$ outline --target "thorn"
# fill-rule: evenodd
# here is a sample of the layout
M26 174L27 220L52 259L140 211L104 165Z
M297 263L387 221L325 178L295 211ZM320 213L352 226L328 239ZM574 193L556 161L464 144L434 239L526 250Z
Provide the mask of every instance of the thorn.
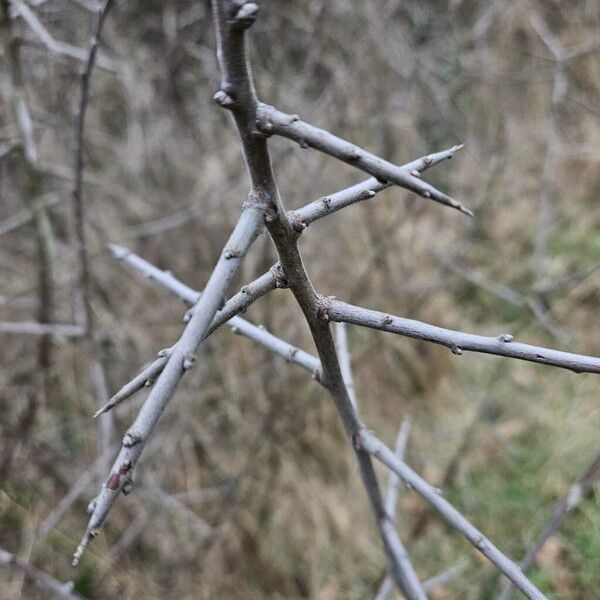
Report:
M109 244L109 248L115 257L119 260L121 260L127 256L130 252L129 250L125 248L115 244Z
M452 353L456 355L462 355L463 351L462 350L459 346L455 345L454 345L450 348L452 352Z
M456 204L457 204L456 208L461 212L466 215L474 218L474 214L472 210L462 204L457 202Z
M89 529L84 535L73 556L72 566L77 567L81 559L90 540L94 538L97 534L97 529Z

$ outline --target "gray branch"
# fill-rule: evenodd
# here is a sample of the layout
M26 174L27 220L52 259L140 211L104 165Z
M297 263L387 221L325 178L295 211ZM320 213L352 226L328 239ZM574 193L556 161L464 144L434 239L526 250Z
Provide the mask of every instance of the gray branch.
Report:
M475 548L485 556L525 594L527 598L535 600L544 600L545 596L530 582L517 565L502 553L499 549L465 518L447 501L442 497L441 492L431 486L407 465L396 457L394 453L370 432L364 429L354 439L355 445L363 449L396 473L407 486L412 489L431 505L442 517L446 522L458 531L473 544Z
M502 334L497 337L481 336L443 328L422 322L355 306L331 299L327 307L327 315L331 320L345 322L447 346L455 354L461 355L463 351L470 351L514 358L537 363L550 365L580 373L600 373L600 358L576 354L515 342L510 334Z
M84 330L81 326L70 324L49 323L29 322L16 322L0 321L0 333L11 334L23 334L37 336L41 336L52 335L60 337L80 337L84 334Z
M204 338L237 269L250 246L263 226L263 208L251 199L245 206L235 227L208 281L205 289L195 306L194 313L186 326L180 339L174 346L163 369L133 424L124 436L121 450L99 494L93 502L93 509L85 534L74 555L73 564L77 565L88 543L98 533L118 495L130 480L131 474L142 452L144 446L186 371L193 366L199 345Z
M300 120L297 115L288 115L266 104L259 104L257 118L257 127L266 135L277 134L297 142L302 147L311 147L336 158L373 176L379 181L391 183L410 190L424 197L458 210L470 216L474 215L472 211L461 203L420 179L419 172L406 169L393 164L322 129L318 128Z
M273 269L241 289L239 293L232 297L215 316L207 333L207 337L225 322L233 332L248 338L292 363L299 365L310 373L313 378L320 381L321 366L318 358L266 331L263 327L257 326L236 315L245 310L255 301L268 292L283 284L278 268ZM159 269L140 257L126 249L112 244L110 247L115 256L133 268L143 276L167 289L188 304L197 304L201 294L181 282L170 273ZM158 357L116 393L107 404L95 413L94 418L110 410L140 390L153 384L165 365L172 348L165 348L158 353ZM193 310L185 314L191 316Z

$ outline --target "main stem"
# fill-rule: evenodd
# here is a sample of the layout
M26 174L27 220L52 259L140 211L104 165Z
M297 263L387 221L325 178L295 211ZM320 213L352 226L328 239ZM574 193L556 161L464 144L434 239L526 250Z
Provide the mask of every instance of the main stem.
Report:
M316 292L305 269L297 243L299 232L295 230L286 213L274 178L265 135L257 130L256 125L258 103L248 61L245 30L251 25L258 13L258 5L251 3L241 4L232 0L213 0L213 10L218 46L218 57L221 70L221 90L215 94L215 101L231 111L241 138L245 158L252 186L251 194L271 209L266 215L266 226L275 246L289 286L301 309L309 326L323 369L324 382L338 410L348 437L352 439L361 431L362 425L354 411L344 383L333 338L329 327L326 308L328 300ZM371 458L361 449L355 449L362 478L378 523L387 519ZM407 591L408 586L394 565L392 550L386 540L385 549L398 585L411 598L416 597Z

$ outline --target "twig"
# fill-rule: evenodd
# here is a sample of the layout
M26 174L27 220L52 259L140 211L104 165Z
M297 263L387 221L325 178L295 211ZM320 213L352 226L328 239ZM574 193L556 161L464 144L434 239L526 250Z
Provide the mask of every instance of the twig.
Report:
M342 375L349 398L355 411L358 413L358 408L351 365L351 358L348 346L347 332L345 323L336 323L336 346ZM392 515L388 512L391 517Z
M415 192L424 197L456 209L465 214L473 216L472 211L464 205L428 184L420 179L418 175L382 159L373 154L346 141L324 130L311 125L300 120L297 115L289 115L265 104L259 104L257 114L257 127L266 135L277 134L297 142L302 147L311 147L364 171L375 177L379 181L392 183Z
M31 30L44 46L54 54L66 56L86 64L89 59L88 53L82 48L77 47L62 41L56 40L41 23L35 14L25 3L20 0L8 0L14 8L16 14L22 17ZM98 59L98 66L103 69L114 72L118 69L114 61L102 56Z
M303 207L289 212L303 223L307 225L321 218L360 201L374 197L379 192L391 187L392 183L384 183L373 177L348 188L314 201ZM461 149L463 145L456 145L446 150L427 155L403 165L399 168L409 172L413 171L421 173L429 168L453 157L455 153Z
M78 325L51 323L25 322L14 322L0 321L0 333L22 334L38 336L43 336L52 335L62 337L80 337L84 335L84 328Z
M43 592L47 592L65 600L83 600L83 597L73 591L73 582L63 583L53 578L46 573L21 560L13 554L5 550L0 548L0 564L7 565L11 567L32 581Z
M275 269L268 273L273 281L273 287L263 280L264 288L257 285L261 278L242 288L241 292L232 298L215 317L208 331L207 337L226 321L233 332L245 336L292 363L299 365L310 373L313 378L321 380L319 359L290 344L244 319L233 315L243 311L254 301L269 289L276 289L277 285L282 285L279 272ZM202 295L178 280L169 272L158 269L140 257L122 247L111 245L111 249L117 258L122 260L146 277L169 290L188 304L195 304ZM118 391L105 406L96 412L94 418L113 408L143 388L151 385L162 371L172 348L160 350L158 358Z
M388 483L385 501L385 511L394 522L396 520L398 492L400 482L400 478L391 470L388 476ZM412 422L409 417L403 420L398 432L395 449L395 454L399 460L404 461L404 458L408 442L408 438ZM386 600L393 587L393 577L388 573L383 580L376 596L376 600ZM423 583L423 588L425 591L425 583Z
M88 252L86 208L83 196L84 168L84 140L86 116L89 103L91 80L99 49L103 27L109 12L114 5L114 0L106 0L103 8L99 14L94 33L92 37L86 63L81 78L79 104L76 122L76 130L73 171L74 184L72 194L74 233L79 264L79 297L75 296L75 302L81 304L86 349L89 361L89 375L96 406L102 406L108 399L108 389L97 338L91 298L91 269ZM98 446L101 453L111 443L113 424L112 418L99 424Z
M24 210L6 219L0 223L0 237L15 230L32 221L35 217L31 210ZM41 198L35 200L38 205L42 205L46 208L50 208L59 204L64 198L53 193L43 195Z
M376 458L397 474L408 487L416 492L432 506L442 517L446 522L458 531L473 544L475 548L485 556L525 594L527 598L538 600L544 600L545 596L530 582L517 565L503 554L499 549L442 497L441 492L431 486L407 465L396 457L392 451L388 448L369 431L363 429L354 439L355 445L363 449Z
M37 319L42 325L52 322L54 292L54 241L52 229L47 210L40 196L43 183L43 173L39 164L39 152L35 141L33 124L26 100L23 73L20 57L20 41L14 32L9 10L11 5L9 0L2 0L0 6L0 36L4 43L4 57L9 69L9 88L14 121L21 140L27 183L24 190L26 197L35 199L29 203L29 210L35 227L38 258L37 269L39 304ZM38 348L38 364L44 379L43 386L46 397L51 394L51 386L50 367L52 363L52 341L49 336L41 334Z
M529 549L520 563L521 570L526 573L535 565L537 557L547 540L558 531L563 521L572 511L576 509L600 477L600 450L570 488L566 495L557 503L553 511L553 515L551 520L540 535ZM507 584L498 600L510 600L514 592L513 586Z
M74 555L73 564L77 565L88 543L98 533L117 497L127 483L149 437L186 371L193 366L199 345L205 337L211 322L232 279L242 259L263 226L263 205L259 203L257 198L251 197L244 207L237 223L208 281L205 289L196 305L192 316L185 328L179 341L174 345L165 365L136 419L123 438L121 450L114 463L110 473L99 494L94 501L93 509L86 532Z
M376 517L380 514L384 514L385 518L379 519L378 524L380 534L385 546L389 547L390 569L389 578L392 584L399 578L401 583L399 587L409 598L427 598L417 576L408 553L395 528L396 506L390 507L389 496L383 504L379 483L371 474L372 465L365 461L363 456L355 449L363 482L367 488L368 495L373 498L372 502L374 507ZM340 368L350 402L358 419L357 401L354 389L350 355L348 347L347 335L344 323L337 323L336 328L336 339ZM365 464L369 465L370 469L365 469Z
M502 334L497 337L488 337L446 329L422 322L351 305L332 299L327 305L327 316L334 321L340 321L427 341L446 346L455 354L460 355L464 351L470 351L514 358L541 364L546 364L580 373L600 373L600 358L576 354L515 342L510 334Z

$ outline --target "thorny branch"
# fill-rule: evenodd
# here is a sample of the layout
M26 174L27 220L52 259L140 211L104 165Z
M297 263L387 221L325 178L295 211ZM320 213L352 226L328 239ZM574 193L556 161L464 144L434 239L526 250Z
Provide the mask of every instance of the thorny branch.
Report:
M101 491L92 504L92 515L85 535L75 555L76 564L88 543L103 523L119 492L130 488L130 477L144 446L185 371L193 365L197 348L205 337L223 323L241 318L237 316L250 302L277 287L289 287L305 317L319 356L313 363L321 366L319 381L332 397L348 436L352 441L361 474L383 541L391 572L400 590L409 598L424 598L425 594L403 549L381 495L371 457L375 457L426 500L446 521L460 532L529 598L542 599L543 595L525 576L522 571L435 490L365 428L353 406L348 388L349 356L344 350L345 336L339 338L345 365L341 368L328 321L348 322L445 345L458 355L464 350L495 354L557 366L579 372L600 372L600 359L517 343L507 334L494 338L462 333L345 304L316 292L306 271L297 242L304 228L314 220L350 204L372 196L392 183L471 215L469 209L421 180L419 173L439 160L451 157L458 147L398 167L325 131L259 102L254 87L248 62L246 32L258 15L259 5L241 0L213 0L213 9L221 74L221 88L215 95L215 101L231 112L239 133L251 183L251 190L239 220L204 290L200 295L130 253L122 256L129 263L195 305L180 340L152 365L129 384L128 394L155 373L160 373L134 424L124 436L123 446ZM285 212L273 174L266 139L273 134L278 134L319 150L370 173L375 178L295 211ZM245 297L243 290L218 311L221 300L239 264L264 222L278 253L281 275L265 274L246 289L256 286L255 298ZM278 276L286 285L278 285Z

